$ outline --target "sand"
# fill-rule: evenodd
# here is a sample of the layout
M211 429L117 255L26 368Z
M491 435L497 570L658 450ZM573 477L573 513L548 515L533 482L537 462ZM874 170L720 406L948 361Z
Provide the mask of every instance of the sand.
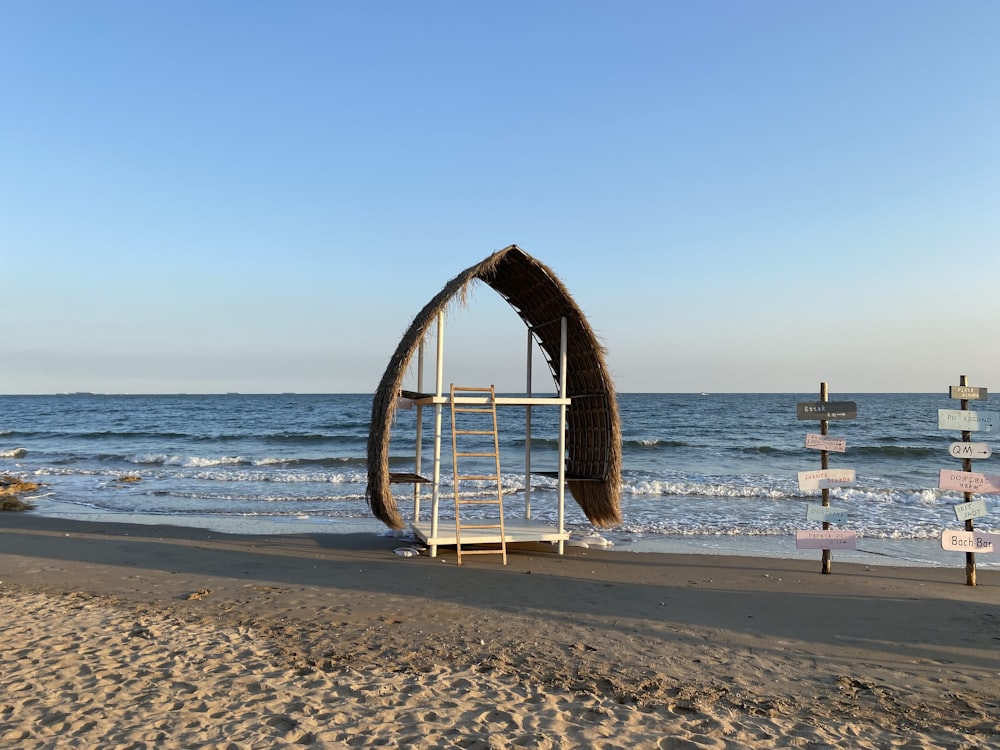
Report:
M505 568L494 555L468 558L458 567L451 549L436 558L396 556L396 540L378 535L230 536L192 528L78 522L0 513L0 616L6 638L0 654L0 748L339 748L378 746L409 748L1000 748L1000 571L980 571L978 587L966 587L963 568L870 567L834 562L832 575L820 575L817 561L631 553L571 548L561 557L540 546L514 549Z

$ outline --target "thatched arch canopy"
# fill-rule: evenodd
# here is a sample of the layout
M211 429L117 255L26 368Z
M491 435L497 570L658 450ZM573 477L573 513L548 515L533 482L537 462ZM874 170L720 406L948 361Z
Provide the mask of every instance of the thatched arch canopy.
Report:
M601 346L579 307L551 270L513 244L457 275L417 314L391 358L374 396L368 447L368 474L367 499L374 516L392 528L403 528L403 522L390 489L389 454L390 433L397 401L409 363L441 311L457 296L463 297L470 283L477 279L500 293L532 331L555 379L559 383L561 319L567 318L567 395L573 400L567 411L566 466L567 484L573 496L594 526L609 526L620 522L621 432L616 398Z

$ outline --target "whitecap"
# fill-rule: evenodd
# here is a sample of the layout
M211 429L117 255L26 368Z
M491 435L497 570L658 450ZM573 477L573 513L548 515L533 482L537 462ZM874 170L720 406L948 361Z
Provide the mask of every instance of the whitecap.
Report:
M190 457L186 460L184 465L190 467L206 467L230 465L238 465L251 463L249 460L241 456L225 456L214 458Z

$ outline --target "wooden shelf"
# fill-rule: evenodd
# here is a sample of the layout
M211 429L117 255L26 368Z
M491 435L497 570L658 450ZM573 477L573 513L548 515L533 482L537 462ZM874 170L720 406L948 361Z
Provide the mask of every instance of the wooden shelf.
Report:
M557 543L569 540L569 532L560 532L548 524L528 519L504 518L506 543L546 542ZM432 535L430 521L411 522L411 529L420 540L429 546L456 546L456 539L454 523L443 523L439 525L437 536ZM490 544L499 542L498 531L485 529L478 531L462 529L462 544Z
M577 475L566 473L564 476L565 481L593 481L595 482L604 481L605 477L601 477L582 475ZM558 478L560 474L556 471L531 471L533 475L543 476L551 478Z
M530 406L535 405L546 406L571 405L571 398L551 397L515 396L496 396L496 406ZM417 394L420 398L413 398L415 404L423 406L432 405L445 405L450 403L450 397L444 395L440 396ZM455 403L466 405L484 405L490 403L487 397L466 396L468 397L456 397Z
M389 477L390 483L431 483L432 480L415 473L399 472L397 473L390 473Z

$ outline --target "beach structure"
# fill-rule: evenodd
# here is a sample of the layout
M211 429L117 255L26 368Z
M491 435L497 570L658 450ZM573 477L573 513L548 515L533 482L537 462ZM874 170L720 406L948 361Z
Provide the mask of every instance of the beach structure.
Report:
M393 529L405 529L405 522L391 489L393 484L413 484L413 511L409 525L435 556L439 545L456 545L456 524L439 523L442 411L458 402L443 382L444 343L444 313L452 303L465 304L471 284L481 282L496 291L523 321L527 328L526 391L523 395L496 395L494 404L501 409L520 407L525 410L525 473L531 475L531 416L533 408L559 409L559 455L564 457L552 471L541 472L556 478L558 505L556 527L531 519L531 476L525 476L524 518L508 519L504 526L505 542L547 541L557 543L560 554L568 536L563 519L566 487L592 524L600 528L620 523L621 432L616 397L602 347L579 307L552 270L513 244L459 273L419 311L395 350L374 395L368 446L367 501L374 516ZM400 403L417 407L414 472L389 472L391 433ZM537 396L532 393L532 356L538 345L556 386L555 396ZM433 409L433 454L429 473L425 472L423 449L423 409ZM424 387L425 341L432 330L437 334L433 387ZM462 544L498 542L497 531L478 536L462 534ZM416 390L404 390L403 382L416 356ZM430 487L430 512L422 513L422 488ZM466 404L476 398L465 396Z

